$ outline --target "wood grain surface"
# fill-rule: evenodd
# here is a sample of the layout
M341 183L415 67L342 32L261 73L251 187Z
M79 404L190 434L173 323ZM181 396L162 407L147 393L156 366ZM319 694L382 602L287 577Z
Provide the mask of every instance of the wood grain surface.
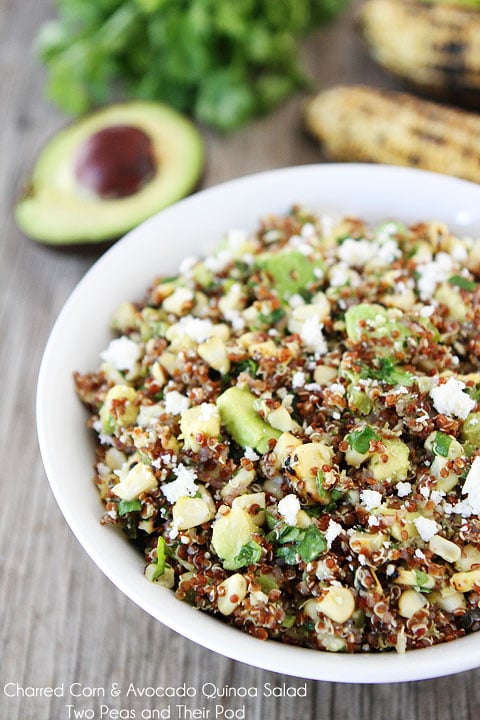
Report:
M1 448L0 545L0 719L5 720L63 720L69 717L99 717L101 703L118 712L103 717L142 717L141 712L163 707L158 698L69 697L34 697L10 696L12 688L80 685L87 690L117 683L124 691L130 683L141 687L190 685L200 694L203 684L260 689L266 681L275 686L304 687L305 681L255 669L205 650L160 625L128 600L102 575L71 534L49 490L37 445L34 412L36 379L43 349L55 317L75 285L101 252L97 250L78 251L56 250L31 243L15 228L11 210L22 181L43 141L66 121L42 98L44 76L33 55L31 42L40 23L54 12L47 0L0 0L0 385ZM347 684L306 682L306 698L225 698L220 701L227 709L253 719L314 717L323 720L473 720L480 718L480 669L446 678L416 683L362 686ZM321 161L321 155L315 143L303 132L301 121L302 96L297 96L271 115L226 138L204 131L208 150L208 163L202 187L262 169ZM392 83L369 61L355 33L352 10L328 28L315 33L305 42L304 56L318 87L353 81L388 86ZM214 718L214 699L189 700L188 709L205 707L203 717ZM74 703L77 716L65 706Z

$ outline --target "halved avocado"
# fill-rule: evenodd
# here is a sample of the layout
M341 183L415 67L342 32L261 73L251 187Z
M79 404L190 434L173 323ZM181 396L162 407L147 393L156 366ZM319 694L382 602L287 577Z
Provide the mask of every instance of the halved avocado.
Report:
M183 197L196 186L204 165L204 149L201 137L194 125L183 116L167 106L157 103L137 101L109 106L85 117L61 131L44 146L36 162L24 195L18 202L15 211L17 223L24 233L35 240L56 245L100 242L117 238L153 214Z

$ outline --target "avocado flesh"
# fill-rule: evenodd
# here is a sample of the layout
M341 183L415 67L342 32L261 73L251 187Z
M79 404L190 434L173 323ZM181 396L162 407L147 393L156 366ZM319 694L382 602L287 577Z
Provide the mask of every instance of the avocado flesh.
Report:
M272 277L274 286L277 291L280 298L285 299L304 289L316 279L315 272L316 269L323 269L323 263L318 262L314 263L299 251L284 251L276 254L267 254L258 258L257 264L260 269L265 271Z
M180 114L161 104L145 102L134 102L110 106L84 118L61 131L43 148L37 160L25 194L18 202L15 213L17 223L23 232L34 240L55 245L101 242L117 238L160 210L183 197L194 188L202 172L204 161L203 142L194 125ZM157 163L157 173L137 193L117 199L100 199L80 184L75 174L75 160L79 149L88 138L105 128L115 125L128 125L140 128L151 138Z
M219 410L222 423L235 441L243 448L249 447L264 455L268 450L270 439L277 440L281 432L267 424L254 409L255 396L246 388L240 388L235 386L228 389L217 398L217 406Z

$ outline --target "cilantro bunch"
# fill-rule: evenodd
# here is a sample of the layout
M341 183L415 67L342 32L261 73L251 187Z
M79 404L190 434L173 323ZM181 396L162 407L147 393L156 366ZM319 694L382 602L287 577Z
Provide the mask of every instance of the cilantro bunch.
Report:
M268 111L306 83L298 52L299 39L309 30L333 17L348 0L56 0L59 18L41 27L37 42L38 52L48 71L47 96L68 114L80 114L97 105L122 97L163 101L193 116L201 122L221 130L232 130L257 115Z

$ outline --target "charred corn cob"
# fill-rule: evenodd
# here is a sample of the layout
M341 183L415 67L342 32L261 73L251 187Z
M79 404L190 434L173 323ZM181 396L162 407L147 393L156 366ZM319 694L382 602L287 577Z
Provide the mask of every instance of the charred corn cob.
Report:
M363 86L339 86L323 92L308 103L306 109L306 125L322 143L327 155L339 160L375 162L419 167L480 182L480 116L469 112L453 109L403 93L376 89Z
M384 68L416 88L432 96L472 107L480 107L480 8L434 2L430 4L413 0L367 0L359 14L359 25L373 58Z

